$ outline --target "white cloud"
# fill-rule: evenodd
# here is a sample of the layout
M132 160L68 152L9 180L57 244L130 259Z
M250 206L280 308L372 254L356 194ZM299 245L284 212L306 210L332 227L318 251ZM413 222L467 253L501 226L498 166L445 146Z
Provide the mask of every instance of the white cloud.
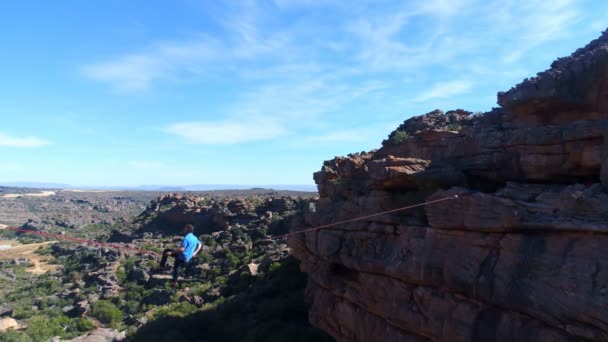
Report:
M40 138L29 136L24 136L20 137L8 135L6 134L0 133L0 147L39 147L48 145L51 143L48 141Z
M403 2L404 6L388 11L383 11L378 14L364 12L348 20L346 30L356 39L357 45L354 55L371 70L409 72L436 65L448 68L452 65L465 66L469 56L483 56L488 64L492 62L497 63L512 64L527 56L531 50L545 43L562 39L573 33L575 25L583 21L582 2L575 0L558 0L554 1L536 0L525 1L515 0L486 1L479 0L437 0L420 2ZM608 7L604 5L604 13Z
M104 62L83 67L81 71L84 75L93 80L112 84L116 89L124 91L135 91L148 89L152 81L163 76L169 71L158 56L130 55L114 61Z
M125 55L111 60L85 65L80 70L83 75L93 80L110 84L115 88L122 91L139 91L148 89L155 80L167 78L172 78L181 73L197 73L202 70L195 65L217 58L220 49L216 40L205 35L201 35L195 39L178 42L162 42L156 44L145 51Z
M469 81L463 80L456 80L454 81L439 83L435 85L426 91L422 93L413 100L416 102L422 102L434 99L444 98L448 98L457 95L463 94L468 92L472 89L473 83Z
M166 128L167 132L177 135L192 143L199 144L231 144L258 141L271 139L283 135L288 131L279 123L271 119L248 119L244 120L234 119L220 121L208 121L186 122L175 123L170 125Z
M463 8L470 4L470 0L436 0L432 1L406 3L403 7L383 12L376 16L372 16L364 12L356 20L352 20L347 23L346 29L358 41L357 54L358 59L367 65L373 70L384 70L399 71L412 70L444 61L467 50L471 43L462 39L458 39L459 44L452 44L447 28L449 20L462 14ZM422 28L411 23L419 22L422 18L428 23Z
M268 56L272 59L282 59L294 54L290 34L286 32L280 32L261 33L257 26L256 17L249 10L245 11L234 10L234 15L224 18L218 18L220 23L227 31L225 36L221 40L206 34L200 33L193 38L184 40L156 42L146 48L103 61L88 64L80 67L80 73L87 78L100 82L109 84L118 91L133 92L144 91L150 88L156 81L178 79L188 75L197 75L224 70L231 70L232 64ZM238 72L244 70L249 68L239 68Z
M295 72L292 77L282 81L274 81L257 87L243 94L228 111L229 115L228 119L211 121L207 120L188 122L179 122L168 125L165 132L180 136L190 143L203 144L233 144L275 139L283 136L289 132L295 134L301 129L317 128L324 125L328 118L328 114L335 110L339 110L340 106L369 94L380 91L388 87L389 83L373 80L361 83L347 83L342 81L340 77L336 80L332 72L307 74ZM321 138L323 139L338 139L338 136ZM347 138L343 134L342 139Z
M513 63L518 61L530 50L544 43L561 39L571 33L570 28L582 19L582 13L578 7L580 1L570 0L558 0L549 2L542 0L532 0L524 2L511 0L496 5L488 17L499 28L506 28L507 32L514 36L517 44L508 44L509 48L502 57L502 61L506 63ZM518 25L511 25L516 21Z
M235 104L230 111L236 117L260 117L271 118L288 126L296 125L300 126L315 124L315 120L323 115L339 110L341 106L366 95L382 90L389 86L387 82L371 81L360 83L355 82L349 83L340 78L334 79L332 72L309 74L292 75L294 79L289 79L285 81L276 81L257 87L246 93Z

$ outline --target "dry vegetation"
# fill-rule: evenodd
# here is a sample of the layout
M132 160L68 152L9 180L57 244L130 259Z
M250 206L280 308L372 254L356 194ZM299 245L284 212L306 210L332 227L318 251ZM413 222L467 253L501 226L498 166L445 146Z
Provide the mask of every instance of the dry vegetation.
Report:
M13 246L8 249L0 250L0 260L7 260L23 258L27 258L33 265L27 268L26 271L37 275L45 273L49 271L54 271L57 269L57 265L52 265L48 263L52 257L48 255L40 255L34 252L42 246L54 243L57 241L52 241L39 243L21 244L17 241L13 240L0 240L0 245L8 245Z

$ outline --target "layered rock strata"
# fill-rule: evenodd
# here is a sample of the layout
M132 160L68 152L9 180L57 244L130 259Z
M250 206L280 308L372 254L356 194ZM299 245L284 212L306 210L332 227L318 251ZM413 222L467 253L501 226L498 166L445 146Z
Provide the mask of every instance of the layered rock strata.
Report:
M608 340L608 200L608 159L605 135L608 129L608 36L608 32L568 57L557 60L550 69L498 96L500 107L481 115L460 110L448 112L435 111L406 121L384 141L380 149L326 161L315 177L320 196L314 213L308 219L311 226L331 223L431 200L455 198L421 208L385 215L291 236L289 243L309 278L307 291L312 301L310 320L340 341L549 341Z

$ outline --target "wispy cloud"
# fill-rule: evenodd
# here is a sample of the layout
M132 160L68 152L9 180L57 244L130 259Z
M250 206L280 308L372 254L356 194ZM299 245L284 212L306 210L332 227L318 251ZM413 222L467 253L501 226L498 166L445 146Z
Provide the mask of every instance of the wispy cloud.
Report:
M150 89L157 83L191 77L204 78L212 73L222 73L220 77L230 83L226 91L233 91L232 102L212 120L205 118L167 124L164 131L196 144L230 144L273 139L298 130L327 127L336 118L344 119L349 108L360 99L377 106L374 110L397 113L394 103L408 103L383 101L383 93L394 93L395 80L424 75L415 82L433 85L425 90L413 85L406 90L416 94L407 102L419 106L427 102L468 93L489 83L493 76L504 77L503 73L512 72L516 77L531 71L518 61L534 49L568 32L582 18L576 0L557 0L551 3L541 0L530 0L524 4L517 0L434 0L422 2L375 3L363 1L347 6L331 0L274 0L274 2L219 2L212 16L219 32L198 34L181 40L151 42L125 54L83 66L80 71L88 78L111 85L115 89L132 92ZM280 14L284 11L321 9L336 12L330 24L314 15L301 17L288 23L280 23ZM316 141L335 141L356 139L351 131L316 136Z
M48 145L51 143L48 141L37 137L29 136L16 136L0 133L0 147L24 147L22 148L31 147L39 147Z
M138 51L81 66L79 70L83 76L96 81L109 84L115 89L126 92L138 92L150 89L155 82L162 80L172 80L226 70L230 72L233 64L262 58L283 59L293 54L296 47L292 43L290 34L286 32L259 32L257 20L257 7L253 2L241 4L247 8L228 10L232 15L215 19L226 29L222 39L204 33L200 33L189 39L173 41L165 41L152 43Z
M571 32L570 28L581 20L583 16L579 6L582 2L574 0L558 0L550 2L539 0L532 0L524 2L512 0L493 5L494 10L490 12L487 18L499 28L504 28L516 38L517 44L508 44L509 48L502 56L502 61L506 63L513 63L518 61L530 50L542 44L564 38ZM516 21L518 25L509 25ZM489 33L496 34L494 30Z
M208 121L186 122L175 123L170 125L166 128L166 132L179 136L191 143L200 144L231 144L272 139L287 133L286 129L279 123L271 119L251 119L247 120L230 119L221 121Z
M472 43L459 38L459 44L452 44L453 38L449 34L449 21L461 15L462 9L472 2L468 0L435 0L424 2L408 2L397 8L371 16L364 12L358 18L347 23L346 29L358 43L356 56L373 70L382 70L403 71L415 69L425 65L429 66L446 60L465 51ZM415 25L424 19L428 24L423 28Z
M103 62L82 67L81 71L84 75L93 80L108 83L114 86L116 89L124 91L136 91L148 89L152 81L163 76L168 74L170 68L163 64L161 56L129 55L114 61Z
M206 35L200 35L194 39L176 42L163 42L155 44L144 51L129 54L105 61L89 64L81 67L80 70L83 75L93 80L110 84L116 89L123 91L140 91L148 89L154 81L165 78L174 78L177 74L190 73L196 73L201 71L196 65L216 58L221 50L218 46L218 41Z
M416 102L422 102L432 100L434 99L447 98L457 95L463 94L468 92L472 89L473 83L469 81L463 80L456 80L447 82L439 83L427 90L422 93L413 100Z

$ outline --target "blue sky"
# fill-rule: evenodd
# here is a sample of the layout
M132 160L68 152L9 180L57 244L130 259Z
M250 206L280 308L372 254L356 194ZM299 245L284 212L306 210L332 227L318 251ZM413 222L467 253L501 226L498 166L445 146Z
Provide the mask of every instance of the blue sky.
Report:
M404 119L435 109L485 111L496 105L496 94L548 67L553 60L585 45L608 27L608 3L604 0L535 0L521 1L453 0L356 2L309 0L230 1L105 1L5 1L0 4L0 182L28 181L53 182L93 186L128 186L144 184L313 184L312 173L320 169L323 161L338 155L373 149Z

